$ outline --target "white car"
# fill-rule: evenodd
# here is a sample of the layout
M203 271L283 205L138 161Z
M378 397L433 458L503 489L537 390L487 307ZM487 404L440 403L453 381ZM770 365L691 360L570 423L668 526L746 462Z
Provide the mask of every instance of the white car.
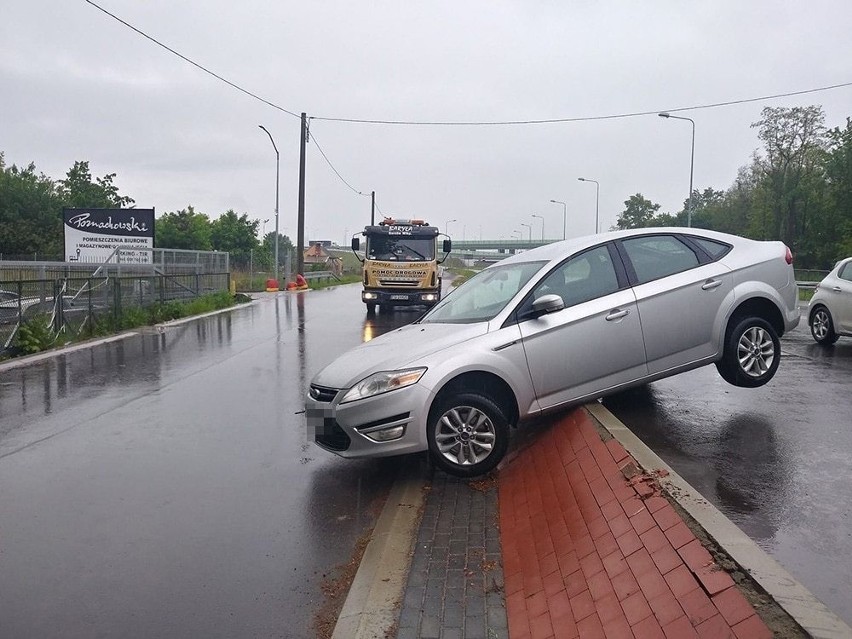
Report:
M605 233L555 243L511 256L485 269L455 289L417 322L373 339L340 356L313 378L306 401L307 422L317 445L345 457L389 456L428 450L436 464L453 475L474 476L493 469L507 450L510 426L609 394L712 363L727 382L742 387L758 387L773 378L780 361L779 336L799 324L798 297L790 250L781 242L765 242L690 228L658 228Z
M833 344L842 336L852 336L852 256L837 263L833 269L817 286L814 294L809 304L808 321L812 335L817 343L825 345Z

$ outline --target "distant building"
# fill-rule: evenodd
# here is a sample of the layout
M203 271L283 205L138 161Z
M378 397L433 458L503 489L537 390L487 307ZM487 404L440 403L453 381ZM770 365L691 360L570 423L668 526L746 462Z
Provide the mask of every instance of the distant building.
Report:
M311 241L310 246L303 252L303 257L306 270L329 270L338 275L342 274L343 266L342 259L329 254L325 249L331 246L331 242L324 244L325 241Z

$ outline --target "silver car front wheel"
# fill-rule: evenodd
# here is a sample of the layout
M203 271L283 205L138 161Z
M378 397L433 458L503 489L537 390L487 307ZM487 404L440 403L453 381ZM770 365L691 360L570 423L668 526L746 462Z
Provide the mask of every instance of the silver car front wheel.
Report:
M456 476L469 477L483 474L493 469L504 455L508 445L508 424L500 408L488 397L474 393L462 393L441 401L430 422L427 433L430 453L434 462L445 471Z

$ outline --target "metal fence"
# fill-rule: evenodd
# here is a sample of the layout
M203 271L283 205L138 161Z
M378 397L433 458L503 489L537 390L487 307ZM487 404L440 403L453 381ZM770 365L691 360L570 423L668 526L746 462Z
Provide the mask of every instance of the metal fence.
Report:
M15 336L21 326L31 321L40 321L55 338L63 334L71 338L84 337L95 333L100 321L109 321L114 328L119 325L123 313L130 308L144 308L174 300L187 300L229 289L230 273L216 273L161 274L84 277L69 277L53 279L17 279L9 281L0 280L0 353L13 346Z
M225 273L230 271L229 252L139 248L128 249L116 248L107 259L92 263L82 258L77 261L58 262L23 259L19 260L5 259L0 255L0 281L26 280L45 280L100 275L120 276L135 275L139 276L148 275L206 274Z

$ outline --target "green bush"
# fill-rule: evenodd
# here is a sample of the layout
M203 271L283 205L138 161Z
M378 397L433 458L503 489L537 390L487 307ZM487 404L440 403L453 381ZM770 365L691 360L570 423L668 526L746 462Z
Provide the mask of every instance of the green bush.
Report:
M53 344L55 340L51 331L50 318L46 315L41 314L33 317L18 327L12 346L14 352L22 354L33 354L50 348Z

